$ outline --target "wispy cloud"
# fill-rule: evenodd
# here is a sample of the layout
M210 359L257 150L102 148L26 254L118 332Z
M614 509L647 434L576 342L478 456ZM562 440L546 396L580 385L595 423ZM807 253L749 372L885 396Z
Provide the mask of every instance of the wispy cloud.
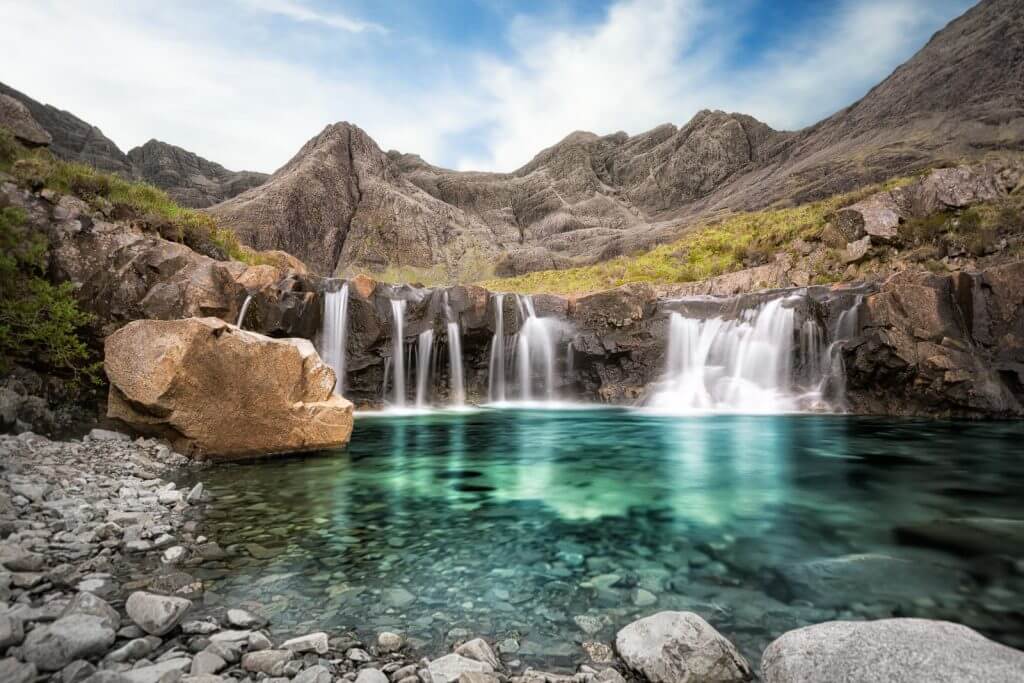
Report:
M387 33L387 29L375 23L353 19L345 15L334 12L322 12L312 8L296 0L244 0L244 4L256 10L283 17L298 22L320 24L324 26L354 33L371 32Z
M310 0L239 0L232 5L183 0L170 10L156 0L122 3L37 0L31 3L0 2L0 25L5 26L5 61L0 79L38 99L68 110L99 126L125 150L155 136L233 168L273 171L327 123L347 119L366 129L383 147L418 153L432 163L484 170L511 170L574 130L638 133L665 122L683 124L702 107L746 112L778 128L799 128L852 102L923 44L929 35L969 6L971 0L844 0L804 22L775 28L781 36L752 48L748 37L764 33L746 15L708 0L615 0L604 13L580 21L561 11L552 16L520 15L510 21L501 46L468 48L453 38L429 40L396 23L401 12L390 15L387 34L369 3L351 14L322 10ZM407 49L414 41L430 44L431 50Z

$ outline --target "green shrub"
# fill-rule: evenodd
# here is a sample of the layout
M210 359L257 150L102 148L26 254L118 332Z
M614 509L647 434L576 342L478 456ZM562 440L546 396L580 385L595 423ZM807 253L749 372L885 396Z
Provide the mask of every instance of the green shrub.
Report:
M43 235L25 226L24 212L7 206L0 210L0 371L7 371L16 363L43 368L47 371L67 378L72 389L80 390L100 382L100 365L83 339L85 329L93 319L91 315L79 309L70 283L55 285L45 279L47 243Z

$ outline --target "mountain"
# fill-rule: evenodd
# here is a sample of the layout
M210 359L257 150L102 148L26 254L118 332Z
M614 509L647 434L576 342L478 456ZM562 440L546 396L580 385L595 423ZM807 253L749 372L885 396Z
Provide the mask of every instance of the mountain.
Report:
M320 272L396 267L443 268L453 278L489 263L500 275L587 264L673 239L697 219L727 211L756 209L777 203L800 203L946 162L981 156L992 150L1024 150L1024 4L1016 0L985 0L938 32L917 54L857 102L822 121L798 132L779 132L747 115L703 110L680 129L669 123L638 135L574 132L513 173L458 172L431 166L416 155L382 151L362 130L346 122L329 126L261 186L209 209L256 247L288 249Z
M181 205L196 208L202 208L225 200L260 184L267 178L266 174L245 171L233 172L178 147L154 140L124 153L96 127L67 112L39 102L0 82L0 95L5 95L21 103L28 111L35 123L48 133L51 139L48 147L58 158L89 164L101 170L116 173L127 178L143 180L163 189Z
M228 199L263 183L270 176L266 174L248 171L229 171L222 166L176 146L153 139L143 145L130 150L127 156L136 177L166 190L171 197L184 206L199 208L206 207Z

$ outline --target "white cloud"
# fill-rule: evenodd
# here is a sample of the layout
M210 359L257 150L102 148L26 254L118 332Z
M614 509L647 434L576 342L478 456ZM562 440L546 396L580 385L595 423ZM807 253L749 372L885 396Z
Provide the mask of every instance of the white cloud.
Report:
M360 33L366 31L372 31L386 33L387 29L377 24L353 19L341 14L320 12L301 3L296 0L244 0L244 4L254 9L288 18L293 21L315 23L349 32Z
M802 126L851 102L922 44L926 34L963 9L968 0L944 0L940 12L931 0L848 0L785 45L750 65L736 67L737 39L747 27L709 0L619 0L599 22L581 27L563 17L517 18L509 28L510 53L482 52L466 60L463 47L436 43L437 54L410 53L405 64L391 62L402 53L401 30L314 9L300 0L239 0L237 5L193 4L168 10L157 0L135 3L40 0L30 3L0 2L0 25L5 25L5 65L0 80L99 126L125 150L155 136L235 169L273 171L329 122L346 119L366 129L382 147L418 153L431 162L481 169L511 170L574 130L637 133L664 122L683 124L700 108L719 108L751 114L777 127Z

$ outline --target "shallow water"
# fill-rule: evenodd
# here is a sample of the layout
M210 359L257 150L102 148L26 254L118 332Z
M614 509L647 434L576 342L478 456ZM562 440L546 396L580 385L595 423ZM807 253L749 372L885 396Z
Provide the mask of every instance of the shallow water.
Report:
M918 616L957 620L1016 647L1024 645L1024 567L1009 560L966 559L947 552L899 544L894 527L959 516L1024 518L1022 423L977 424L822 416L744 416L664 417L624 410L504 410L389 417L359 417L350 447L332 454L217 467L201 475L213 497L201 531L239 554L227 563L208 563L199 573L212 591L230 603L257 601L279 635L324 628L331 632L354 628L367 638L384 629L402 632L423 652L436 655L464 633L518 641L521 665L571 668L585 658L582 641L611 641L617 628L640 616L666 609L689 609L704 616L755 661L769 641L790 628L831 619ZM870 561L786 574L793 563L872 552L915 562ZM825 573L832 579L821 588L812 581Z

